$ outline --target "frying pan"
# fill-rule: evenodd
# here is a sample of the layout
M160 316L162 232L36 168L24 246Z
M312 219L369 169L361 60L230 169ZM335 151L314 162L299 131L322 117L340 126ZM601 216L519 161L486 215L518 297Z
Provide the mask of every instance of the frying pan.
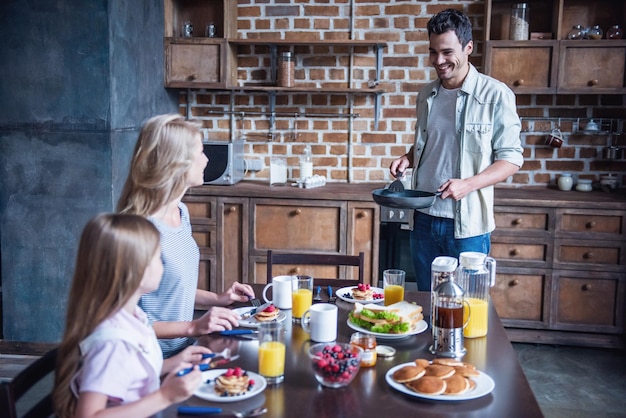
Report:
M372 192L374 201L380 205L400 209L420 209L429 207L433 205L437 197L441 195L441 192L434 193L416 190L406 190L399 192L394 192L387 189L377 189Z

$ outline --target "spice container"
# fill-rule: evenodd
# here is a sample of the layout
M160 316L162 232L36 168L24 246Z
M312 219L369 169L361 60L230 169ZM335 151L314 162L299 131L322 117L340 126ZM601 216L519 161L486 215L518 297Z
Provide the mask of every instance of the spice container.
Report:
M590 39L597 40L602 39L603 34L603 30L601 29L599 25L595 25L587 31L587 38Z
M608 39L622 39L623 35L623 31L620 26L621 25L613 25L612 27L607 30L606 37Z
M278 69L277 80L277 85L280 87L293 87L294 83L295 64L291 52L283 52L280 57Z
M361 367L370 367L376 365L377 354L376 347L377 349L377 344L375 336L359 332L356 332L351 335L350 344L358 346L364 350L361 356Z
M584 38L585 32L582 26L583 25L576 25L568 32L567 39L572 40L580 40Z
M510 29L509 38L512 40L529 40L529 9L527 3L517 3L512 6L510 22Z

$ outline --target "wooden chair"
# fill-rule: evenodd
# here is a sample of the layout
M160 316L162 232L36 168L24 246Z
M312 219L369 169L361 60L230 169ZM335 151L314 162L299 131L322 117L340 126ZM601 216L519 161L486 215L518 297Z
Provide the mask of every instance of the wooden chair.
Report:
M35 361L22 371L10 381L3 381L0 385L0 410L3 417L10 418L17 418L17 403L19 399L26 394L36 385L49 375L53 376L56 364L57 352L56 348L49 351ZM49 418L53 413L53 409L52 396L51 391L46 394L27 411L22 416L22 418Z
M358 267L358 279L352 279L348 278L342 279L340 274L338 278L322 278L314 277L314 286L327 286L340 287L363 283L364 267L364 253L360 251L359 255L319 254L291 253L276 253L268 249L267 256L267 279L269 283L273 276L273 265L294 265L298 266L309 265L338 266L336 267L347 266Z

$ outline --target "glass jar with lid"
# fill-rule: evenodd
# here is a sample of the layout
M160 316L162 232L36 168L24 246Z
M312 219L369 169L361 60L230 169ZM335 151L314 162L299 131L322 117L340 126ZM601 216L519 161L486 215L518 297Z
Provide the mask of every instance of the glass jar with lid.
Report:
M568 40L580 40L584 38L585 33L584 29L582 25L574 25L572 29L568 32L567 37Z
M517 3L512 5L510 23L510 31L509 36L510 40L529 40L529 8L527 3Z
M595 25L589 29L586 34L588 39L597 40L602 39L603 34L603 30L601 29L599 25Z
M620 25L613 25L612 27L607 30L606 37L608 39L622 39L623 35L623 31Z

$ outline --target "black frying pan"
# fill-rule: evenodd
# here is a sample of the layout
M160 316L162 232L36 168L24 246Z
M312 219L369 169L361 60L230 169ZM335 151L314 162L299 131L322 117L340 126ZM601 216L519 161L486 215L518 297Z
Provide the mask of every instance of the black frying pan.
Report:
M400 209L420 209L429 207L433 205L437 197L441 195L441 192L434 193L415 190L407 190L400 192L393 192L386 189L377 189L372 192L374 201L380 205Z

